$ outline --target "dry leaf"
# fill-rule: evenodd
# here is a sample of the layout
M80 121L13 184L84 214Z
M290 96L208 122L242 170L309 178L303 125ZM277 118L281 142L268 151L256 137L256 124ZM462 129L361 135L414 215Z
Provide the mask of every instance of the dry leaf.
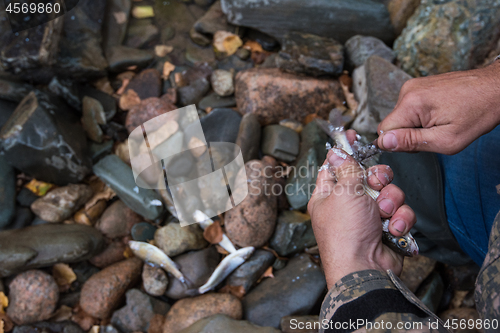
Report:
M218 291L221 293L227 293L231 294L241 300L241 299L245 296L246 292L243 286L235 286L227 285L225 286Z
M141 100L138 95L134 90L130 89L120 96L119 105L121 109L126 111L139 104L140 104Z
M215 247L218 253L222 254L223 255L227 255L230 253L227 250L220 246L221 245L216 244Z
M115 19L117 24L123 24L127 22L127 14L125 12L121 11L117 12L113 12L113 15Z
M141 19L147 18L154 17L154 11L152 6L135 6L132 10L132 15L134 18Z
M126 259L134 257L134 254L132 250L127 246L127 247L124 252L123 255Z
M233 36L229 36L224 39L223 44L225 50L228 56L233 55L243 44L239 36L235 35L231 35Z
M48 192L55 187L55 185L34 179L32 179L29 183L25 185L25 187L38 196L43 196Z
M175 65L174 65L168 61L164 63L163 70L163 77L165 80L169 78L170 73L175 69Z
M107 207L107 200L98 200L95 204L91 206L87 210L85 207L81 209L74 215L74 219L76 223L92 226L94 225Z
M6 313L4 311L4 310L8 305L9 304L8 297L3 293L5 292L0 292L0 314Z
M70 319L72 315L72 308L68 306L64 305L62 305L58 310L57 309L53 315L52 314L51 320L56 322L70 320Z
M261 53L265 52L262 47L260 43L256 42L257 41L248 40L242 47L252 52L261 52Z
M92 198L85 204L85 210L88 211L92 206L96 205L99 200L103 200L108 201L115 197L117 195L116 194L110 187L106 185L103 190L99 192L94 194Z
M266 269L266 270L257 281L256 283L260 283L264 278L274 278L274 276L272 272L273 268L272 266L271 266Z
M54 265L52 270L52 274L55 280L59 287L64 287L69 285L77 279L76 275L69 265L62 263L58 263Z
M168 54L174 50L173 46L165 45L156 45L155 48L155 55L158 57L164 57Z
M222 241L223 237L223 232L221 227L219 223L218 222L214 222L206 228L205 229L203 233L204 238L210 243L213 244L217 244Z
M288 260L290 259L286 257L283 257L279 256L277 252L273 249L268 247L269 246L263 246L262 249L270 252L278 259L287 261Z
M14 324L10 318L5 314L0 313L0 333L5 332L9 332L14 328ZM3 330L2 332L2 328L3 326Z
M103 78L96 80L93 84L95 88L101 91L110 95L113 95L114 93L114 89L113 89L109 80L107 77L103 77Z
M356 111L358 108L358 103L355 98L354 94L349 91L349 87L352 83L352 79L346 75L345 74L340 77L339 81L345 97L347 105L348 105L351 110Z

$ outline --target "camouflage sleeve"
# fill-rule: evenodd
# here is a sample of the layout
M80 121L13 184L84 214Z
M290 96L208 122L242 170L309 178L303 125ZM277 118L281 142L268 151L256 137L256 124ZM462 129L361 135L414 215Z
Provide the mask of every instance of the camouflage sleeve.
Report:
M335 284L326 296L321 308L320 319L320 333L341 332L419 332L449 332L443 326L443 322L424 305L401 281L390 269L386 273L375 270L366 270L347 275Z
M490 236L488 248L489 249L477 278L476 282L475 297L476 307L483 320L487 319L491 320L500 318L500 211L496 216ZM489 332L487 329L485 332Z

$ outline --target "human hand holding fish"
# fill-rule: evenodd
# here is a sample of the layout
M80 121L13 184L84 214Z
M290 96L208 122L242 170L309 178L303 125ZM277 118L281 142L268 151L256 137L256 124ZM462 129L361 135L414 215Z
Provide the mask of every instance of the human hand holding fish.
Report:
M400 274L402 268L403 256L400 252L396 252L382 242L383 231L381 227L381 217L389 219L387 229L392 235L400 238L407 234L416 221L415 214L411 208L404 204L404 193L396 186L388 183L392 180L393 174L389 167L384 165L377 165L366 170L350 155L340 148L334 148L329 151L325 165L329 164L330 168L324 168L318 175L316 186L308 206L325 273L329 288L342 277L354 272L369 269L385 271L390 268L395 274ZM366 194L365 190L366 186L376 191L380 191L376 201ZM351 145L356 138L356 133L348 130L346 134Z

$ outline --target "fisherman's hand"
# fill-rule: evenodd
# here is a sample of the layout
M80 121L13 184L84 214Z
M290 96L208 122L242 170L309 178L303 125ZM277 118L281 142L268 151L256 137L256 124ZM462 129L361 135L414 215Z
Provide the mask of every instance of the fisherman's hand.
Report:
M392 151L428 151L446 154L453 154L458 153L480 136L487 133L500 124L500 61L496 61L493 65L481 69L449 73L409 80L402 87L396 107L378 126L378 144L381 149Z
M338 280L350 273L362 270L373 269L384 271L390 269L396 274L400 274L402 269L403 257L392 250L382 243L382 236L381 217L390 218L389 231L396 236L401 236L410 230L416 221L415 215L412 209L404 203L404 193L396 186L388 183L392 182L393 175L392 170L386 165L377 165L365 171L370 175L367 179L369 186L381 192L377 202L363 192L363 178L364 172L357 162L342 150L335 148L328 153L325 163L329 162L334 175L328 170L319 171L315 189L308 205L308 211L311 216L313 229L318 245L327 282L328 288L332 287ZM350 130L351 141L353 141L353 134Z

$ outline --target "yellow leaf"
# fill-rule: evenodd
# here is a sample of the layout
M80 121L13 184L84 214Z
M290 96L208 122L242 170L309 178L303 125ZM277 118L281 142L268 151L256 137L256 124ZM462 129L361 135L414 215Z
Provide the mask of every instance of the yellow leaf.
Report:
M34 179L32 179L29 183L24 186L38 196L43 196L49 191L53 188L55 187L55 185Z
M89 210L101 200L109 201L110 200L116 196L116 194L109 186L105 186L103 190L93 195L93 196L85 205L85 210Z
M9 302L7 296L3 293L5 292L0 292L0 313L5 313L4 311L4 307L5 308L8 306Z
M243 44L239 36L235 35L233 35L225 38L223 42L224 47L228 56L233 55Z
M73 271L69 265L62 263L58 263L53 266L53 268L52 272L58 286L65 286L69 285L77 279L76 275Z
M140 19L154 17L154 11L152 6L135 6L132 11L133 18L134 17Z
M165 80L168 79L169 76L171 72L175 69L175 65L174 65L167 61L167 62L164 63L163 70L163 77Z

